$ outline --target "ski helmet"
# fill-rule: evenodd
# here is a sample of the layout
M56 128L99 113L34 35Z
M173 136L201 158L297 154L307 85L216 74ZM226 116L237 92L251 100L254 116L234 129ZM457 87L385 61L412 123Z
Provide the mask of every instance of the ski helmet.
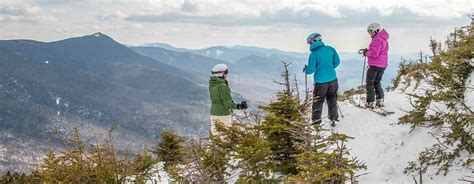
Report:
M308 44L309 44L314 41L318 41L322 40L321 38L321 34L317 33L311 33L307 38L306 40Z
M228 66L224 64L218 64L214 66L211 71L212 76L219 77L223 77L225 73L226 75L228 72Z
M373 23L369 24L367 28L367 32L371 35L373 35L377 33L381 28L381 25L377 23Z

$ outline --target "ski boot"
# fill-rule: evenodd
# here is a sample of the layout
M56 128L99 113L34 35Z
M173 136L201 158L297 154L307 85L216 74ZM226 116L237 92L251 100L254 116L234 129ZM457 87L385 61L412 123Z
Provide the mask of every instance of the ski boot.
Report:
M366 108L375 109L375 103L373 102L366 102L365 106Z
M332 120L330 120L330 123L331 127L335 127L336 126L336 122L340 121L336 119Z
M376 107L385 107L383 103L383 99L376 99Z

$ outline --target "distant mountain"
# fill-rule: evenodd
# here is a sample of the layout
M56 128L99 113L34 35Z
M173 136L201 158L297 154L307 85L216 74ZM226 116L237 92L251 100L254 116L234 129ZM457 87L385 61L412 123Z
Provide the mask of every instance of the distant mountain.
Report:
M231 64L225 61L208 57L203 56L196 54L188 52L179 52L173 51L158 47L131 47L134 51L148 57L161 61L165 63L187 71L197 72L207 80L211 69L214 65L219 64L225 64L230 66Z
M308 55L308 53L301 53L295 52L283 51L278 49L270 48L263 48L252 46L246 46L236 45L229 48L237 49L254 51L262 53L266 55L277 55L290 57L295 58L306 58Z
M235 63L241 59L249 56L272 57L278 57L283 58L289 61L296 60L307 57L307 53L301 53L284 51L276 49L270 48L263 48L252 46L242 46L238 45L234 46L216 46L200 49L192 49L178 48L166 43L146 43L137 47L157 47L172 51L181 52L189 52L203 56L221 60L231 63Z
M216 47L211 47L203 49L195 50L193 50L190 52L204 56L222 60L224 60L230 63L234 63L245 57L253 55L258 56L265 56L265 54L255 51L239 49L235 49L222 46L214 46Z
M180 52L187 52L191 51L190 49L182 48L178 48L173 46L169 44L163 43L159 43L160 42L156 43L147 43L137 46L138 47L157 47L173 51Z
M263 76L261 75L269 76L267 75L275 76L275 80L280 78L276 78L281 74L283 65L281 61L285 61L278 57L274 56L275 57L270 57L250 55L241 59L232 65L232 69L238 73L240 74L249 75L253 74ZM291 66L290 67L290 71L293 72L293 68L296 68Z
M47 149L61 146L56 134L68 134L76 127L80 127L87 139L108 129L114 124L118 127L115 139L123 149L140 149L144 144L151 145L156 140L160 131L166 129L173 129L182 134L191 135L204 135L208 129L208 96L207 88L202 86L206 81L189 72L144 56L116 42L105 34L97 33L91 35L48 43L29 40L5 40L0 42L0 147L7 150L6 155L15 155L5 160L0 158L1 170L18 170L26 160L33 160Z

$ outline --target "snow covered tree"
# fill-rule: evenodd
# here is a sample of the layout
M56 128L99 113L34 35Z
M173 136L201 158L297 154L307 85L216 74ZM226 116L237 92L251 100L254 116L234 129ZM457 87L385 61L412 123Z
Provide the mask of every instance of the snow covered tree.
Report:
M405 171L407 174L414 173L421 175L426 172L428 167L434 167L437 169L436 174L447 174L452 166L458 163L467 168L473 170L473 162L472 155L474 151L474 134L472 129L474 125L474 115L472 107L466 104L466 94L473 93L473 86L469 86L469 77L472 73L474 68L472 64L474 55L474 30L472 26L468 26L463 29L457 29L455 33L451 34L452 39L448 39L446 42L448 50L442 51L434 48L436 52L430 62L405 65L401 65L399 76L394 82L394 86L401 84L405 84L405 89L411 86L417 88L419 84L423 84L423 89L417 89L422 92L411 94L413 109L399 119L399 123L409 125L413 128L422 127L428 127L440 130L440 134L432 134L439 142L421 152L417 162L411 162L409 166Z

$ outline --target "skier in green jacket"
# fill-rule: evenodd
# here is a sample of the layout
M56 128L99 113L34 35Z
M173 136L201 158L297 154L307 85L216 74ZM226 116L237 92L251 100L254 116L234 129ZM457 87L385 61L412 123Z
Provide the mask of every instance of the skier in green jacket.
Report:
M214 123L217 121L219 121L227 126L231 126L232 122L231 114L234 109L247 109L247 105L246 101L243 101L239 104L234 103L231 96L231 91L228 85L227 77L228 75L228 67L224 64L217 64L212 68L211 73L212 74L209 81L209 91L211 103L211 108L210 112L211 116L211 131L213 134L217 134Z

